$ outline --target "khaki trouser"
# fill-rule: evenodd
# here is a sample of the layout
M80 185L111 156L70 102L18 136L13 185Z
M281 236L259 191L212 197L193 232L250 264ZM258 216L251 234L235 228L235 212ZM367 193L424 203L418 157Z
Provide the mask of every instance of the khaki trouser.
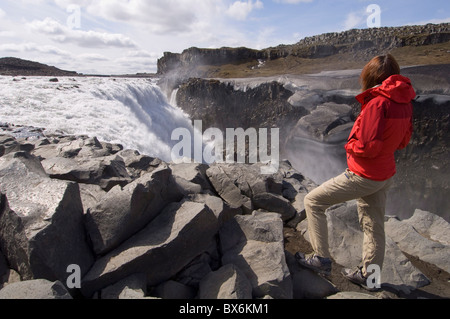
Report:
M326 209L336 204L352 200L357 199L359 220L364 233L363 248L363 274L367 277L367 267L372 264L378 265L382 269L385 252L385 242L384 221L387 191L391 187L393 180L391 179L382 182L374 181L360 177L347 169L345 173L326 182L305 197L305 206L308 222L308 226L310 241L316 255L327 258L331 258L329 250L327 219L325 213Z

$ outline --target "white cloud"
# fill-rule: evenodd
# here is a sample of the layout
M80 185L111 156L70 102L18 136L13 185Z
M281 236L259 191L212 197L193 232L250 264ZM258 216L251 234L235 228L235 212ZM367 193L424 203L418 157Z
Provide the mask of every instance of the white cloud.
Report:
M110 59L103 55L95 53L87 53L79 55L78 54L77 58L83 60L91 62L102 61L110 61L108 60Z
M132 48L137 46L135 42L128 37L121 34L115 34L92 31L84 31L76 29L72 29L66 26L61 24L57 21L50 18L45 18L43 21L35 20L28 24L29 27L35 31L48 35L54 41L62 43L74 43L79 45L79 46L92 48L95 47L121 47Z
M362 23L366 18L367 17L363 14L355 12L352 12L348 14L343 26L344 30L347 30L352 29L356 27Z
M248 0L247 2L240 1L236 1L227 9L226 14L232 18L238 20L242 20L240 21L246 20L249 14L255 9L261 9L265 6L263 4L260 0L256 0L254 3L252 0Z
M16 37L16 33L12 31L0 31L0 37L10 37L8 38Z
M67 57L71 55L69 52L50 45L42 45L31 42L25 43L19 43L21 44L13 43L0 44L0 51L13 52L35 52L54 55L63 56Z
M120 0L54 0L57 5L64 9L71 4L79 5L84 11L93 16L99 17L108 21L121 22L146 28L149 31L159 33L184 32L190 31L193 24L198 18L198 13L202 11L204 7L214 6L223 1L209 0L168 0L162 1L130 0L126 1Z
M163 1L131 0L40 0L49 3L55 4L62 10L63 15L51 21L41 20L33 31L40 30L40 35L47 35L47 40L51 40L66 44L70 43L85 47L100 48L109 46L125 47L127 42L115 35L114 39L105 39L106 35L88 33L77 29L68 31L60 28L65 28L65 18L64 13L71 4L79 5L81 10L81 26L83 30L90 30L100 31L92 27L100 27L104 30L117 30L125 36L131 36L136 49L148 49L153 52L162 52L166 51L179 52L191 46L208 47L233 46L264 46L260 41L256 41L256 33L246 27L241 29L242 25L236 25L235 20L246 20L254 11L265 7L262 0L167 0Z
M152 53L145 50L131 50L133 51L128 51L126 54L127 57L138 58L147 58L156 59L160 57L161 57L161 55L157 53Z

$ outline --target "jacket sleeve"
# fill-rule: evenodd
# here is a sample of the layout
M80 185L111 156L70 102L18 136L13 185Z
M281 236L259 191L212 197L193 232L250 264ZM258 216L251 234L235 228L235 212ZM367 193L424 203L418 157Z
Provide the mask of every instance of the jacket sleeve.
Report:
M350 153L357 157L375 158L380 153L383 148L383 135L385 124L384 108L382 104L374 103L371 100L367 105L357 121L358 129L355 132L350 138L349 142L345 147L348 153Z

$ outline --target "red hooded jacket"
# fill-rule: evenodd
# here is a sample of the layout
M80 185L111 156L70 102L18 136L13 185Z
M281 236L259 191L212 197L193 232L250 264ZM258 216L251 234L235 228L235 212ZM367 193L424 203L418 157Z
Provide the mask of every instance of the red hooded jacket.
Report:
M375 181L385 181L396 175L395 151L405 148L409 144L413 130L412 121L413 113L412 100L417 96L409 79L400 75L394 75L383 82L380 86L370 89L359 95L355 98L362 104L362 110L355 123L346 146L348 167L351 171L360 176Z

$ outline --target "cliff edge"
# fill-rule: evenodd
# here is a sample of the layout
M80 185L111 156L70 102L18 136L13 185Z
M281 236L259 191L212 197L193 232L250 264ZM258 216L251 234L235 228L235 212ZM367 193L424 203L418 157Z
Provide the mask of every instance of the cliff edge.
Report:
M189 48L180 53L165 52L163 57L158 60L158 74L167 76L175 72L178 76L203 77L218 77L225 78L266 76L284 74L297 74L314 73L326 70L361 68L371 57L388 52L392 52L402 65L435 64L448 63L449 59L450 23L415 26L391 27L364 29L355 29L338 33L329 33L305 38L295 44L289 45L281 45L260 50L245 48L227 48L213 49Z

